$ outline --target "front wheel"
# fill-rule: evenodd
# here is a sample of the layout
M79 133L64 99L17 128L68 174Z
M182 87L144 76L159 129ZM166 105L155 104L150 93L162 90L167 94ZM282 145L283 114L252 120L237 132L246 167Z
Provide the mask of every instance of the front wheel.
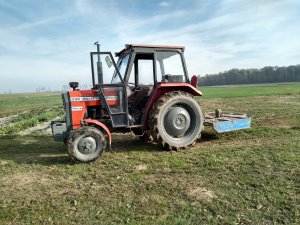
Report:
M72 131L68 139L67 140L67 152L72 159L77 162L90 162L95 160L102 154L106 147L106 140L104 134L98 129L94 127L90 127L86 126L88 127L82 127L78 129Z

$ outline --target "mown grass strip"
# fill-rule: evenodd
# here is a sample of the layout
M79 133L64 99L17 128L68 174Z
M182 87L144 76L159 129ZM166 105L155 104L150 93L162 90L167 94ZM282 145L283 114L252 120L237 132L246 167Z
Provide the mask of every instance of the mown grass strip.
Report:
M22 113L25 111L30 111L34 109L47 108L51 107L52 106L60 106L62 105L61 96L59 93L23 93L21 94L10 94L2 95L0 93L0 107L1 109L0 114L0 118Z
M0 135L4 135L13 134L17 133L30 127L33 127L37 125L38 123L50 121L52 119L59 116L63 115L63 111L62 108L55 108L55 110L44 112L34 116L35 117L28 117L32 114L29 113L24 116L24 117L25 119L20 120L23 116L15 118L17 122L12 125L7 126L3 127L0 128Z

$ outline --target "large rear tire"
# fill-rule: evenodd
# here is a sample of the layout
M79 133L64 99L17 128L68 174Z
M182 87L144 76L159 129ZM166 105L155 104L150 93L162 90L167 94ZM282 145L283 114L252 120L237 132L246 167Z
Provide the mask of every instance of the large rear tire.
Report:
M204 117L199 103L193 96L188 93L181 91L176 91L172 92L169 92L160 97L150 113L149 120L149 124L152 136L157 143L161 143L164 147L170 150L182 148L186 148L191 145L193 145L200 136L203 129Z
M104 151L106 147L106 139L103 133L98 129L94 127L90 127L86 126L88 127L82 127L71 132L69 137L67 140L67 152L72 159L76 162L90 162L96 160Z

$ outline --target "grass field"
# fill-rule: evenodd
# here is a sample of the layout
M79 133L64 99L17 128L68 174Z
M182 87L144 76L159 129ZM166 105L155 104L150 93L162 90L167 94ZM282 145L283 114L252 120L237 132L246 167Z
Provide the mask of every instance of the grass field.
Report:
M204 95L204 98L228 98L247 97L260 96L279 95L300 94L300 83L279 83L277 84L261 84L253 85L255 84L247 85L242 85L236 86L232 85L226 86L209 87L205 87L199 88L203 91ZM229 90L234 90L232 91Z
M63 112L60 94L56 93L30 93L28 94L24 94L0 95L0 106L2 110L0 112L0 135L13 134L34 126L42 122L46 122L63 115Z
M282 85L200 88L206 95L200 99L205 112L220 108L224 111L244 112L252 115L252 128L248 130L216 135L209 129L205 130L200 141L193 148L176 152L163 151L154 144L142 144L138 139L123 135L114 135L112 150L106 153L94 163L86 164L74 164L65 153L63 143L53 142L51 135L44 135L39 131L23 137L14 133L0 136L0 224L161 224L300 224L300 83L290 85ZM15 111L30 110L33 104L25 101L19 108L7 109L3 115L7 116ZM60 96L52 97L51 104L55 105L60 102ZM9 103L2 102L5 97L0 96L0 107ZM10 95L10 101L15 102L14 97ZM41 99L40 104L45 104Z
M27 111L38 110L42 108L49 108L49 107L61 105L61 95L56 93L31 93L27 94L0 94L0 107L1 109L0 114L0 118L3 117L13 115Z

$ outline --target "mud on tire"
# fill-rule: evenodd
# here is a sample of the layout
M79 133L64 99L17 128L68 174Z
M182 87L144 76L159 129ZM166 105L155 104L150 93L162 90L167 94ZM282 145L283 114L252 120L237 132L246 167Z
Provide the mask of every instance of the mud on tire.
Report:
M67 152L72 159L76 162L90 162L95 160L105 151L106 147L106 139L103 133L98 129L94 127L90 127L86 126L87 127L82 127L78 129L71 131L69 138L67 140Z
M200 136L203 129L204 117L199 103L193 96L188 93L181 91L175 91L166 93L162 96L158 100L151 111L149 117L149 124L151 132L151 135L157 143L161 143L163 147L164 147L170 150L174 149L185 148L191 145L193 145Z

